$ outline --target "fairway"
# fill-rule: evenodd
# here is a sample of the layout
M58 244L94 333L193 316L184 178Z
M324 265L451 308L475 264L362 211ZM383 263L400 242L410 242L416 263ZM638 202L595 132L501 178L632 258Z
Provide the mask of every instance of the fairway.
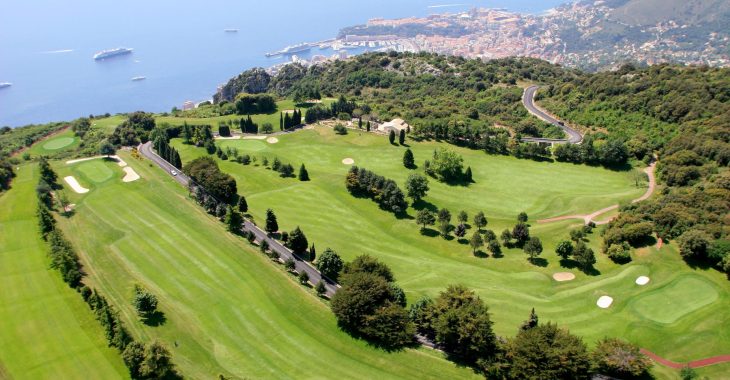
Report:
M685 315L712 303L718 299L718 293L712 285L702 278L698 276L684 276L665 287L648 292L632 301L632 306L638 314L650 320L660 323L668 324L676 321Z
M72 144L76 140L72 137L60 137L49 140L43 144L43 148L47 150L57 150L63 148Z
M221 374L236 378L465 378L476 377L471 370L459 367L429 349L407 350L390 353L374 348L339 331L334 318L326 305L296 283L295 279L276 266L242 239L226 232L223 225L206 214L187 198L187 190L172 180L167 173L122 153L122 158L143 177L135 182L108 181L95 184L91 192L83 197L71 193L72 201L78 204L75 215L62 225L68 236L72 239L89 271L88 280L101 289L119 309L134 336L146 342L157 338L171 350L175 362L186 378L214 378ZM160 297L160 310L165 314L166 322L156 328L140 323L129 301L135 283L141 284ZM70 174L73 167L58 163L59 176Z
M646 188L635 187L630 172L611 171L597 167L559 163L537 162L454 147L443 143L407 141L415 156L418 170L406 170L401 162L405 147L389 145L387 137L350 130L346 136L335 135L330 128L317 128L278 136L280 143L268 145L261 153L247 150L240 140L217 140L217 146L238 148L241 154L253 154L259 161L265 156L271 161L275 157L298 168L302 162L306 165L311 181L307 182L282 178L276 172L254 164L245 166L231 161L219 161L222 170L235 176L240 194L245 195L256 222L263 223L266 209L273 208L278 218L280 229L290 231L298 225L319 250L330 246L348 261L361 254L369 254L382 259L390 266L412 303L423 295L435 296L449 284L460 283L476 290L490 307L497 334L510 336L535 307L542 321L556 322L583 336L588 345L605 336L621 336L676 361L730 352L730 312L723 306L730 298L730 285L723 275L714 271L692 271L679 257L674 246L665 246L659 254L653 248L627 265L616 265L600 252L599 230L589 236L589 244L596 252L598 276L589 276L574 268L562 268L554 249L559 241L568 238L569 230L582 225L577 220L537 225L534 220L551 216L589 212L638 197ZM471 218L478 211L484 211L489 221L487 228L498 233L513 226L520 211L527 211L532 224L530 233L541 238L544 248L542 266L530 264L522 250L505 248L503 257L475 257L466 241L421 235L413 218L416 212L409 207L407 217L399 218L382 210L371 200L353 197L346 191L344 181L349 166L341 164L344 158L353 158L357 165L394 180L403 188L406 177L413 172L422 173L423 161L431 157L433 150L445 146L451 147L464 157L465 165L471 166L475 182L467 187L446 185L430 179L430 191L424 200L427 207L449 209L453 215L465 209ZM670 283L679 275L695 273L723 290L718 299L686 314L671 326L658 328L656 323L626 307L634 298ZM181 144L179 140L172 140L185 162L206 154L204 149ZM601 295L610 295L615 300L609 309L599 309L595 303ZM554 282L553 273L567 271L575 274L575 281ZM634 282L639 275L651 276L652 281L649 287L637 287Z
M75 171L82 174L82 176L91 181L97 183L101 183L110 179L115 173L112 168L112 165L116 166L115 162L106 161L102 159L86 161L76 164ZM120 171L117 167L116 171Z
M49 268L48 248L38 235L36 216L36 204L35 187L38 179L34 174L35 166L26 165L21 167L11 189L0 197L0 300L0 379L107 379L128 378L128 372L116 350L108 347L103 331L91 312L78 293L65 285L57 271Z

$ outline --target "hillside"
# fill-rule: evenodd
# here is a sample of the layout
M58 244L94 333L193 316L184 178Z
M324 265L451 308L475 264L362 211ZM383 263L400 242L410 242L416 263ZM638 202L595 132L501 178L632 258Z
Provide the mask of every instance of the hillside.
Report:
M685 25L693 27L703 26L708 27L722 27L721 22L727 27L727 21L730 14L730 2L722 0L630 0L628 1L618 1L610 4L616 6L608 13L611 19L633 25L644 26L652 26L662 23L674 22L680 25Z

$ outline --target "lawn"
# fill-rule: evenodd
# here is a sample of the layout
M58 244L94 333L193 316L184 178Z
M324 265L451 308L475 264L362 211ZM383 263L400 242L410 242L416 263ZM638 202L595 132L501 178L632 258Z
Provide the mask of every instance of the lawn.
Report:
M108 347L103 330L79 295L62 281L59 273L49 268L46 244L39 238L35 213L36 207L35 187L37 182L36 166L24 165L19 170L12 189L0 196L0 288L0 344L0 379L56 379L60 377L72 379L103 379L128 378L128 372L116 350Z
M28 151L32 156L51 155L60 152L76 148L80 143L80 139L74 135L74 133L70 128L48 139L35 144Z
M605 336L623 337L677 362L730 352L730 313L725 306L730 299L730 285L725 276L713 270L691 270L679 257L674 246L667 245L659 251L653 248L642 250L629 265L616 265L599 253L598 230L588 237L597 254L596 274L588 276L573 268L563 268L553 249L580 221L538 224L533 220L567 214L586 213L638 197L646 188L635 188L630 171L620 172L582 165L540 162L486 154L479 151L455 148L473 170L475 183L467 187L446 185L431 180L425 207L447 207L454 216L463 208L471 215L482 209L489 219L488 227L498 233L513 225L519 211L527 211L532 222L532 234L541 237L545 248L540 265L530 264L521 250L508 249L501 258L474 257L465 241L447 240L434 236L435 230L421 236L413 218L415 211L410 207L408 217L400 218L381 210L371 200L353 197L345 190L344 181L349 166L341 164L342 158L353 158L356 164L393 179L402 185L410 172L402 166L403 147L391 146L385 137L354 131L345 136L337 136L328 128L318 128L280 136L277 144L239 140L219 140L219 146L237 148L260 159L265 155L270 161L275 157L298 168L304 162L312 179L308 182L281 178L275 172L253 164L246 166L229 161L221 162L221 168L236 178L240 193L245 195L255 220L262 224L266 208L274 208L282 229L290 230L299 225L320 251L329 246L349 260L362 253L377 256L390 265L411 302L423 295L434 296L449 284L460 283L477 290L490 306L497 333L511 337L534 306L542 321L557 322L583 337L590 344ZM675 280L690 273L717 293L717 298L707 303L686 303L692 310L684 312L672 323L658 323L646 316L664 313L664 299L676 296ZM447 145L435 142L409 142L420 167L435 148ZM184 162L206 153L202 149L184 145L176 140L172 142L179 151ZM576 281L559 283L552 280L552 273L566 270L576 273ZM602 294L614 297L614 304L608 309L599 309L595 302ZM641 314L632 306L634 301L649 292L658 295L648 299ZM633 282L640 275L651 276L652 282L643 288Z
M135 337L144 341L160 340L171 350L175 362L187 378L213 378L220 374L240 378L461 378L476 377L470 370L458 367L436 353L426 349L408 350L390 353L374 348L339 331L327 305L296 283L296 279L266 258L242 239L226 232L223 225L206 214L187 198L187 191L156 166L133 159L126 152L120 152L121 157L141 175L141 180L129 183L113 180L88 184L92 190L83 196L67 191L76 206L76 214L61 224L75 245L88 272L88 281L100 289L120 311ZM161 326L151 327L139 322L130 302L134 284L141 284L158 296L165 321ZM77 166L55 163L60 176L78 173Z
M237 123L241 118L246 116L240 115L228 115L216 117L206 118L163 116L156 117L157 124L166 123L173 125L181 125L186 122L189 124L198 125L206 124L211 126L214 131L217 131L220 122L227 122L231 120ZM276 133L279 129L280 113L289 110L299 109L303 112L314 104L307 104L297 105L290 99L277 101L277 111L270 114L263 114L251 115L252 120L259 125L259 129L265 123L270 123ZM336 100L333 98L325 98L321 100L323 105L328 105ZM239 133L240 129L236 128Z

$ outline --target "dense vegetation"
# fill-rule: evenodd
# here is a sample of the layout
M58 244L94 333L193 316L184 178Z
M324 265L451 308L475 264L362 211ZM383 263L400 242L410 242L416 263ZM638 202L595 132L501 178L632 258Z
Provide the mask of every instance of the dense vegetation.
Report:
M191 177L196 183L204 189L206 193L213 197L213 201L231 204L236 201L237 189L235 180L228 174L221 172L216 161L209 157L200 157L185 165L183 169L184 173Z
M363 168L352 166L348 172L345 183L347 189L352 195L368 197L377 202L382 209L398 214L404 212L408 206L404 194L395 181L386 178Z

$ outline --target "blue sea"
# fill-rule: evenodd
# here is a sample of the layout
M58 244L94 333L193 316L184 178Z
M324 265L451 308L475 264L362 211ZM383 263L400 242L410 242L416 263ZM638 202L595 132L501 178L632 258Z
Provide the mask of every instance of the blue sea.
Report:
M218 86L243 70L257 66L266 67L283 62L286 58L266 58L264 54L299 42L314 41L335 37L341 27L364 23L372 17L396 18L466 10L473 7L506 8L527 13L539 13L560 4L565 0L503 0L442 3L437 0L370 0L366 1L322 0L301 1L291 0L250 1L108 0L24 0L3 2L0 6L0 82L12 82L12 87L0 89L0 126L14 126L60 120L69 120L86 115L142 110L156 112L168 111L188 100L198 101L210 98ZM91 59L95 52L116 47L134 48L133 54L98 62ZM310 54L330 54L334 52L314 49ZM239 29L239 33L224 33L225 28ZM146 76L146 80L132 82L134 76Z

